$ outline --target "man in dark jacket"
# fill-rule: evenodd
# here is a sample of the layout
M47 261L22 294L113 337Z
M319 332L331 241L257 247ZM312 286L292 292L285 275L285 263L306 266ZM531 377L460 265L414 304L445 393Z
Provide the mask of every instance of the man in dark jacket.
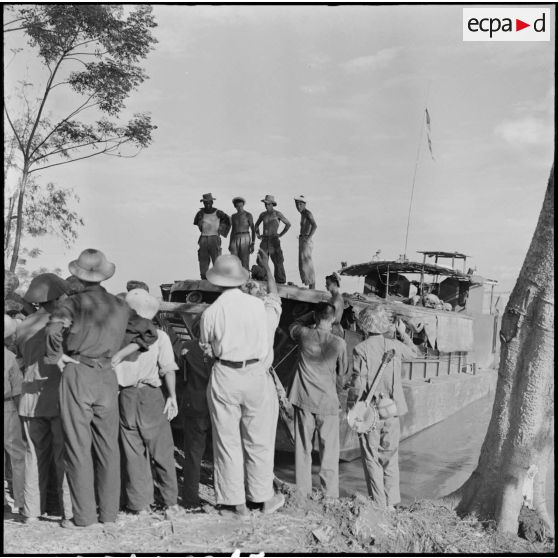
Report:
M57 363L63 372L60 388L60 410L65 435L66 469L73 507L73 520L61 522L63 527L86 527L96 524L98 520L103 523L114 522L118 512L120 492L120 471L118 439L119 426L118 403L118 384L111 362L112 357L124 346L135 342L142 351L157 340L156 328L151 321L140 317L122 300L107 292L99 283L114 275L115 265L107 261L103 253L94 249L86 249L69 266L70 273L79 278L84 285L84 289L66 300L52 313L46 328L47 355L44 361L50 364ZM96 494L98 501L98 518L97 513Z

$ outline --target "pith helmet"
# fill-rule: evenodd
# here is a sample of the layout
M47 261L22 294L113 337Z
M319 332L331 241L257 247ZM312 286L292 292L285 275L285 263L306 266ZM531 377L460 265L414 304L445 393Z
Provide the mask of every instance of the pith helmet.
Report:
M249 279L249 272L243 267L239 258L233 254L222 255L217 258L213 267L209 269L206 276L208 281L217 286L230 287L235 287L243 284Z
M135 288L128 292L125 299L129 306L134 310L142 317L148 319L152 319L156 314L159 309L159 301L145 290L141 288Z
M274 197L275 196L267 194L264 199L260 200L265 204L270 203L274 206L278 205L277 204Z
M101 251L94 249L85 249L80 255L77 260L70 262L69 266L69 270L71 274L83 280L93 282L100 282L112 277L115 271L115 264L108 261L106 257Z
M368 306L362 309L359 313L357 319L358 324L362 331L377 334L382 334L388 332L391 326L390 321L384 306L380 305L373 306Z
M34 303L44 303L55 300L64 294L69 294L71 291L71 287L67 284L65 280L53 273L44 273L33 278L25 295L24 298L27 302Z

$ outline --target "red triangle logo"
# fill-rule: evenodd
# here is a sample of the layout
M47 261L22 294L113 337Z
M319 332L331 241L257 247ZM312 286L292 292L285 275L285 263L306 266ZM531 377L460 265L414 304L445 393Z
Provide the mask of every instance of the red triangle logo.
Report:
M529 25L531 24L526 23L523 21L519 19L516 19L516 31L519 31L524 29L531 26Z

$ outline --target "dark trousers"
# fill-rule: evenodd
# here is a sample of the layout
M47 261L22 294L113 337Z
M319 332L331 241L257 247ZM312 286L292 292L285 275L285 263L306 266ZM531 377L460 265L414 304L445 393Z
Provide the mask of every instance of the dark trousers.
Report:
M98 501L98 519L102 522L111 522L116 520L119 505L120 483L120 459L118 443L118 387L115 373L109 365L91 367L81 363L77 364L70 363L65 366L60 387L60 408L65 440L65 462L72 503L75 525L85 526L95 523L97 519L96 494Z
M121 390L119 398L120 412L120 430L122 447L125 461L127 508L136 511L143 510L153 503L153 482L150 469L150 460L153 460L154 472L164 504L168 506L176 505L178 491L174 455L174 445L170 424L164 412L164 399L161 389L145 385L140 388L128 387Z
M263 236L261 241L260 248L264 250L272 260L274 267L274 278L278 284L282 284L286 283L286 275L284 267L284 258L279 238L275 236L269 237Z
M64 441L61 421L59 416L52 417L22 417L23 428L26 440L24 504L24 515L28 517L38 517L47 511L47 506L49 482L54 465L56 496L60 510L64 518L72 518L71 500L67 481L64 471Z
M206 275L210 262L214 264L217 257L221 255L221 239L217 234L212 236L200 236L198 243L199 247L198 252L198 256L201 279L206 279Z
M201 462L206 448L207 443L211 435L211 424L210 415L198 417L185 416L183 433L184 439L184 466L183 470L184 476L182 497L184 506L198 506L200 502L199 499L199 489Z
M11 400L4 400L4 451L8 454L11 465L11 473L14 504L14 508L18 509L24 507L24 486L25 464L25 444L22 437L21 424L17 409L17 405L15 401Z

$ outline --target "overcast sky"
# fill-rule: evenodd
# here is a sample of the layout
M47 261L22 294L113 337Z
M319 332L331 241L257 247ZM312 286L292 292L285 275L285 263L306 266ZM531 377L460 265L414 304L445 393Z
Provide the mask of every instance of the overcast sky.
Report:
M64 268L86 247L102 249L118 269L106 286L113 292L123 291L128 279L144 279L158 295L158 284L199 276L197 257L197 230L192 223L202 193L213 192L219 209L232 213L232 196L243 195L255 219L264 208L260 200L268 193L276 196L278 207L294 226L282 240L288 280L299 284L297 249L299 218L292 197L303 192L318 224L314 253L319 287L323 276L340 267L340 262L357 263L370 260L379 248L386 260L403 254L408 208L417 152L420 147L407 256L415 259L417 250L447 250L468 253L480 274L500 281L499 291L512 289L535 227L553 158L554 28L551 42L462 42L462 6L158 6L154 8L159 27L155 31L159 43L144 64L150 78L128 101L129 112L150 111L157 126L152 146L133 159L98 157L44 171L39 179L75 189L81 199L78 209L85 221L76 244L69 250L57 238L30 242L44 251L33 265ZM433 162L421 133L426 102L431 116ZM74 106L76 99L59 87L54 108ZM26 64L14 63L5 77L8 88ZM356 283L346 280L346 290L356 290Z

